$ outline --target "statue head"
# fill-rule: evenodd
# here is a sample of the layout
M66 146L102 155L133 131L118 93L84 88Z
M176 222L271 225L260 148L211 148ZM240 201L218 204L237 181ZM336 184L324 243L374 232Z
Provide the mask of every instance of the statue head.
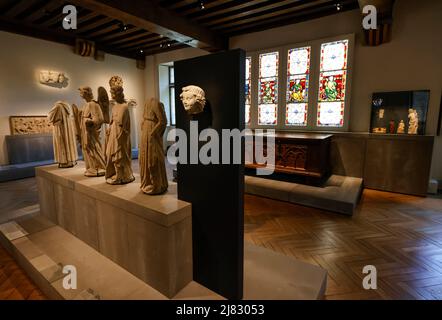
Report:
M111 87L110 91L112 99L113 99L118 103L123 103L125 102L124 97L124 90L122 86L120 86L116 85Z
M58 76L58 83L63 84L65 82L66 78L64 74L65 73L60 73Z
M181 100L186 111L190 114L196 114L201 113L204 109L206 103L205 94L204 90L197 86L193 85L190 85L182 88L182 92L180 95Z
M80 96L88 102L92 100L93 99L93 95L92 90L90 87L84 86L78 89L80 92Z

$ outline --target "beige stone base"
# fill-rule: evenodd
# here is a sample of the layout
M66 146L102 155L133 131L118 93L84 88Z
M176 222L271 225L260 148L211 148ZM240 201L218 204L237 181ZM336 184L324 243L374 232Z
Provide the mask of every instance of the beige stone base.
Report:
M50 222L42 216L33 214L19 217L0 225L0 244L6 248L42 291L51 299L136 299L155 300L168 298L86 244L68 232ZM245 244L244 281L244 300L311 300L323 298L325 292L327 275L326 271L320 268L251 244ZM195 300L218 300L224 298L197 283L192 281L176 294L172 299ZM62 268L67 265L75 266L77 270L78 286L76 290L66 290L63 286L63 279L66 275L62 273Z
M5 247L19 264L49 299L86 300L167 300L167 297L136 277L71 234L60 227L55 225L40 215L29 215L0 225L0 244ZM177 299L224 299L203 286L191 281L172 298ZM65 289L63 285L63 278L67 275L62 272L64 266L75 266L77 273L77 289Z
M154 196L144 195L140 189L139 176L136 176L136 181L125 185L108 185L103 177L84 177L84 166L81 162L75 168L61 169L56 166L38 167L36 172L41 214L53 223L64 229L166 296L171 298L192 281L192 235L191 204L177 199L176 184L171 183L168 192L162 195Z

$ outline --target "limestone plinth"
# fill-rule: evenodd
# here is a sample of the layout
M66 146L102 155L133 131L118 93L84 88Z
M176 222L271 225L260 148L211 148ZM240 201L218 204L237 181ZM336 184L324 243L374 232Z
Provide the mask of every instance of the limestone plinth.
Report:
M123 185L108 185L104 178L91 179L84 176L84 165L81 161L77 167L69 169L60 169L55 165L36 168L36 174L39 192L39 198L42 215L54 223L65 229L151 286L168 297L172 297L192 280L192 239L191 204L177 199L176 184L171 183L167 193L157 196L144 195L140 189L140 179L138 175L134 183Z

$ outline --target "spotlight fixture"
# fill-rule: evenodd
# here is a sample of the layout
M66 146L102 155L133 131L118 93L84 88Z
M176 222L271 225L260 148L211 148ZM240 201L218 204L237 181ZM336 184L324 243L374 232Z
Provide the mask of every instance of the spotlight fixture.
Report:
M336 10L339 11L343 8L342 7L341 3L337 3L336 5L335 3Z
M204 2L205 1L201 0L199 1L200 7L200 9L203 10L205 9Z
M119 24L121 31L127 31L128 29L128 25L124 24L125 23L120 23L120 26Z
M167 43L167 47L170 47L172 45L169 43Z
M141 49L138 51L142 54L145 52L143 51L145 50Z

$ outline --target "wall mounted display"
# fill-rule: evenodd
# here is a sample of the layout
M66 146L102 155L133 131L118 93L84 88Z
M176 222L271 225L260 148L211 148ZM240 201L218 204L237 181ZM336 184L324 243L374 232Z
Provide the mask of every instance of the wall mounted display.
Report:
M48 120L47 116L43 115L44 116L10 116L9 119L11 135L32 134L52 133L52 126Z
M418 91L384 92L373 94L372 101L371 121L370 130L371 133L391 134L414 134L425 135L425 130L426 120L429 102L430 90L420 90Z
M68 79L65 75L64 73L56 71L43 70L39 72L39 81L41 84L48 85L53 87L62 88L67 87L68 83Z
M141 188L144 193L152 195L161 194L168 190L168 183L165 164L165 156L163 146L163 137L167 124L167 117L164 109L164 105L153 97L148 103L147 101L144 108L143 121L141 127L142 133L140 147L139 162L141 181Z
M229 153L230 164L203 164L198 160L196 164L191 164L188 157L196 155L190 153L190 144L195 144L190 139L190 121L198 121L198 132L210 127L221 135L223 129L244 129L245 123L245 53L242 49L228 51L175 62L175 87L182 88L192 84L204 89L206 101L204 112L194 115L189 115L182 105L179 91L175 93L176 127L187 132L187 163L178 163L178 199L192 203L192 223L194 280L228 299L241 299L243 295L244 233L244 209L243 205L244 191L244 158L240 164L233 164L233 152ZM223 160L224 149L220 147L219 158ZM202 140L198 146L200 150L206 146Z
M48 115L49 123L53 125L53 136L54 158L59 165L60 168L66 168L73 167L76 163L78 157L76 140L75 135L75 127L72 109L66 102L58 101L50 111Z

